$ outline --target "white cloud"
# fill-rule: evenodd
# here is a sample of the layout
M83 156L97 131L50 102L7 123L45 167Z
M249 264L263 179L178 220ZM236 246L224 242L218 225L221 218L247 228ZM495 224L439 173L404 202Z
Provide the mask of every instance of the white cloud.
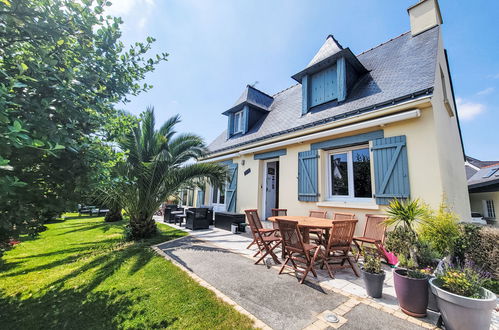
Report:
M463 100L462 98L458 97L459 98L456 98L457 109L459 114L459 118L463 120L471 120L475 118L476 116L485 111L486 107L484 104L472 102L473 101Z
M493 87L489 87L476 93L477 95L481 96L491 94L494 90L494 88Z

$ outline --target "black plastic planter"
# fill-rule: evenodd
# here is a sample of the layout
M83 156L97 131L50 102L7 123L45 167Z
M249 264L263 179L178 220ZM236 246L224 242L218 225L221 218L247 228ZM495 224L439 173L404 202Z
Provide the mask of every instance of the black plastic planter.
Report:
M424 317L426 316L428 301L428 278L412 278L407 276L407 269L396 269L394 272L394 285L398 301L402 311L407 314L414 317Z
M382 296L383 285L386 273L383 270L383 273L379 274L370 273L365 271L361 268L362 276L366 289L368 295L374 298L381 298Z

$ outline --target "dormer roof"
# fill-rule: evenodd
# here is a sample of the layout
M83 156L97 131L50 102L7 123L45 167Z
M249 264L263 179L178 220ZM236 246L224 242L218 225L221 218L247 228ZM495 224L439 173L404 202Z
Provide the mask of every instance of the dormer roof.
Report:
M291 77L300 83L301 83L303 76L315 73L324 69L335 63L338 58L343 57L354 67L359 75L368 71L352 52L349 48L343 48L339 42L335 39L333 35L329 35L324 43L306 67L306 68Z
M232 107L224 112L222 113L225 115L230 114L228 113L239 111L245 105L250 105L253 107L262 111L268 112L273 101L273 97L261 91L250 85L247 85L240 97L238 99Z

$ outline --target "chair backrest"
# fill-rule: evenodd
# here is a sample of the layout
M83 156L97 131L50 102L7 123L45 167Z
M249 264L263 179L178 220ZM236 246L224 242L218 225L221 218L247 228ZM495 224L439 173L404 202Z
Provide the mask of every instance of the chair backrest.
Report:
M208 209L206 208L195 208L194 210L195 214L195 218L198 219L206 219L208 214Z
M335 212L333 215L333 220L354 220L355 218L355 214L351 213L349 213Z
M287 216L287 209L282 209L274 208L270 210L272 211L271 212L272 216Z
M384 243L385 236L386 230L386 226L383 222L389 217L382 215L366 214L366 222L364 230L363 237L365 237L381 241L381 243Z
M355 229L358 220L337 220L332 222L332 227L330 230L330 235L327 246L327 250L338 248L345 248L343 249L349 248L352 242Z
M244 211L248 220L248 222L253 233L254 232L258 232L258 229L262 229L264 227L263 226L258 215L258 213L257 209L250 209Z
M303 239L299 230L297 221L293 221L287 220L277 219L277 222L282 240L283 248L288 251L300 253L305 253L305 251L303 243Z
M315 210L310 210L309 213L309 217L322 218L326 219L327 217L327 211Z

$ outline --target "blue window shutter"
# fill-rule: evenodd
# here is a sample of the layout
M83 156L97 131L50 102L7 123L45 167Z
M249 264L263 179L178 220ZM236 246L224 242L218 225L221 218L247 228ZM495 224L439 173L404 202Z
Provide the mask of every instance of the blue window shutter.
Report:
M310 99L309 95L308 76L309 75L305 75L302 79L302 83L301 81L302 87L302 115L303 115L307 114L310 106L309 105L309 99Z
M236 212L237 186L237 174L238 165L237 163L233 163L228 165L229 175L229 180L227 184L227 188L226 191L227 195L226 197L227 201L226 204L226 208L228 212Z
M233 135L234 125L234 114L232 113L231 112L228 116L228 120L227 135L227 139L228 139Z
M242 122L243 130L243 134L246 134L249 129L249 106L247 105L245 105L243 109L242 116Z
M318 150L309 150L311 151L299 152L298 155L298 201L318 201L319 194L318 191Z
M337 98L338 94L337 77L337 68L336 64L324 70L324 88L325 94L324 101L327 102Z
M387 138L373 140L372 148L374 164L375 186L375 195L377 204L387 205L394 198L410 198L410 191L408 169L408 163L406 141L406 136L396 136Z
M343 101L345 100L347 95L346 74L346 65L345 58L342 57L337 60L337 80L338 96L337 98L339 102Z

